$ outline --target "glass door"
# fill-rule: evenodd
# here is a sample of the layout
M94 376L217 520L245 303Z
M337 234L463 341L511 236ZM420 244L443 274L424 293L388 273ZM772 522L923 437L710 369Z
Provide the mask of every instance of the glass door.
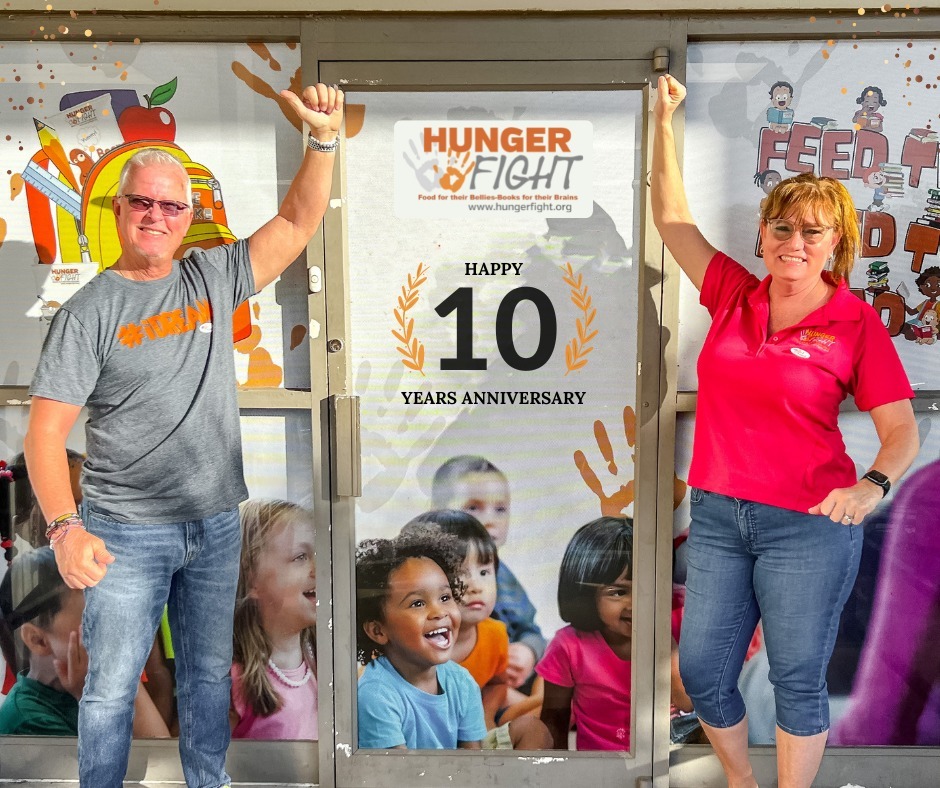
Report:
M340 211L327 216L325 272L332 403L335 415L349 424L359 461L333 470L346 493L333 492L334 774L338 785L474 785L495 777L515 785L534 774L565 785L588 776L605 784L652 776L654 547L655 513L655 487L640 490L637 376L641 311L657 325L655 309L641 297L643 260L640 235L645 61L617 61L617 89L601 89L603 69L574 85L549 88L550 63L500 65L499 90L492 88L495 63L320 63L320 79L346 85L347 111ZM646 449L655 468L655 436Z

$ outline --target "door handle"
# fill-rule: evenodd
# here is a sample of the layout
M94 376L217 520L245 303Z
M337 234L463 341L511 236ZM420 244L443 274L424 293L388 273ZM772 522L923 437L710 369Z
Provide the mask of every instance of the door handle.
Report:
M360 411L360 398L356 396L333 395L329 396L329 409L331 425L331 459L335 494L339 497L360 497L362 493L361 472Z

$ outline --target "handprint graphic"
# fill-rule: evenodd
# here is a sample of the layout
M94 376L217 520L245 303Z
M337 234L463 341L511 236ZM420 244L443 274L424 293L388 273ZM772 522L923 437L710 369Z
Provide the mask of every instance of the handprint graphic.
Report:
M409 140L410 156L408 152L402 151L402 158L414 172L420 186L425 192L430 192L438 188L440 181L440 175L436 156L425 158L426 154L421 151L414 140Z
M461 157L452 151L448 151L448 157L446 169L440 176L440 186L446 190L453 192L457 192L462 186L467 176L475 166L475 161L469 162L470 152L469 150ZM437 173L440 171L436 164L433 169Z
M620 485L609 494L605 492L603 484L583 451L577 450L572 457L585 484L597 497L600 503L600 512L602 516L622 516L634 501L634 479L630 479ZM612 476L617 477L619 472L610 438L606 428L602 421L598 420L594 422L594 434L598 450L607 464L607 471ZM623 433L628 447L633 450L636 443L636 414L632 407L626 406L623 410ZM677 508L686 495L687 483L674 474L673 509ZM635 452L631 451L630 459L635 462Z

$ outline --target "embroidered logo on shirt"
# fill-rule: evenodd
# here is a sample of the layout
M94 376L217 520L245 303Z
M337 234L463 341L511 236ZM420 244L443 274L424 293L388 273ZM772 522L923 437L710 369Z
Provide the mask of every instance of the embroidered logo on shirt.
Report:
M793 347L791 349L791 353L796 356L806 359L810 358L811 354L807 351L801 348Z
M143 319L138 323L128 323L117 330L117 340L127 348L134 348L141 345L146 340L153 340L189 332L197 328L204 333L211 331L212 309L208 300L200 300L194 305L188 305L182 308L160 313Z
M828 353L830 349L837 341L835 336L813 329L802 329L798 338L798 342L815 346L824 352Z

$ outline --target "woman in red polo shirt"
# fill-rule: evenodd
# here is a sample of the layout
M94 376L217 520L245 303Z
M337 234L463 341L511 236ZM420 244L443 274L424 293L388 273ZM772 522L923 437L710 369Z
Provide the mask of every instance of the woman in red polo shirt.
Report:
M747 752L747 715L736 683L757 621L762 620L776 704L778 776L780 788L810 787L821 761L829 726L826 672L842 608L854 583L861 550L860 524L909 466L919 446L910 398L914 395L893 345L875 310L848 291L847 279L859 246L858 222L850 194L838 180L805 174L782 181L763 202L759 227L767 275L762 281L708 243L691 218L677 161L672 116L687 92L672 76L659 77L651 193L655 223L667 248L701 294L700 299L713 319L698 361L699 388L690 482L692 510L685 609L680 646L680 670L685 687L733 788L756 786ZM839 404L850 394L871 417L882 445L869 472L858 480L838 427Z

